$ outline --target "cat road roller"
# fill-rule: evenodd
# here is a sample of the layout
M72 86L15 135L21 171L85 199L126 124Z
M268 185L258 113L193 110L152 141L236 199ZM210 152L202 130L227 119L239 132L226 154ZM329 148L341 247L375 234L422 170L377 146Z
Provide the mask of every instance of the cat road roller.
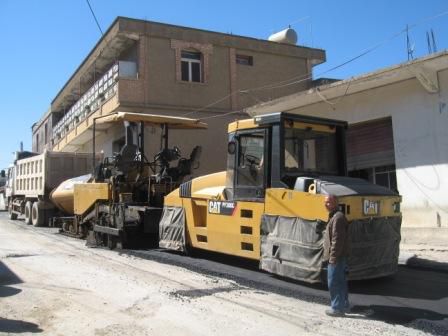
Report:
M400 206L401 198L398 194L388 189L361 179L347 177L345 139L346 122L284 113L274 113L231 123L228 127L228 155L226 171L195 178L182 184L165 197L164 208L159 229L159 245L164 248L180 251L187 251L191 248L199 249L257 260L261 269L274 274L312 283L324 280L326 265L323 260L323 239L329 215L324 205L325 195L332 194L338 197L340 210L344 212L349 222L349 231L351 239L351 254L349 258L349 279L367 279L391 275L397 271L399 251L401 218ZM118 205L118 213L123 210Z
M58 218L58 224L62 227L61 231L66 234L87 239L87 245L115 247L147 246L158 242L158 226L162 212L164 196L176 189L187 175L191 175L193 169L198 168L201 146L195 146L188 158L183 158L178 147L168 148L169 129L197 131L208 128L206 124L194 119L124 112L118 112L95 119L93 126L93 148L95 148L95 132L109 126L110 123L124 123L125 143L119 152L110 157L105 158L101 164L96 166L94 174L86 175L64 181L50 194L53 203L70 216ZM145 126L151 126L155 134L155 128L160 128L161 139L154 135L160 143L160 150L150 161L145 155ZM95 149L91 156L95 159Z

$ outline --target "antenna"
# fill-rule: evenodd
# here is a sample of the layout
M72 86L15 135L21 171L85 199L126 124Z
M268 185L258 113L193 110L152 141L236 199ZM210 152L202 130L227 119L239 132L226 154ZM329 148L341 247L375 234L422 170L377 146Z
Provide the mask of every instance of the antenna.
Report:
M410 39L409 36L409 27L410 26L406 25L406 33L407 51L408 61L414 59L413 54L414 49L414 45L411 45Z
M313 32L312 20L310 17L310 31L311 43L311 47L314 47L314 43Z
M432 47L429 33L427 30L426 34L427 44L428 50L428 54L431 54L432 52Z
M430 29L432 30L426 32L427 44L428 48L428 52L429 54L437 52L436 42L435 39L435 35L433 29Z
M435 39L435 35L433 30L431 27L432 46L433 52L437 52L437 48Z

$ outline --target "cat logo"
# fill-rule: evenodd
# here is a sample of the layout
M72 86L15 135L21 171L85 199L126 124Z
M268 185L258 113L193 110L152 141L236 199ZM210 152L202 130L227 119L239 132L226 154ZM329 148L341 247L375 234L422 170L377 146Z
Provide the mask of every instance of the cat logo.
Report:
M363 214L366 215L377 215L379 210L379 202L366 199L363 199Z
M208 206L208 212L211 214L217 214L229 216L232 216L236 208L236 203L234 202L213 201L212 201L209 201Z

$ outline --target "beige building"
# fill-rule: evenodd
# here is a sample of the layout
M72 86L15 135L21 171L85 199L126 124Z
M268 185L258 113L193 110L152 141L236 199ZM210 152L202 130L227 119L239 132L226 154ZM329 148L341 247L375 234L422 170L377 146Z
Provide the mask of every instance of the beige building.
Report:
M448 237L448 52L442 52L430 56L356 77L311 89L305 92L300 92L248 108L247 112L252 115L262 114L279 111L345 120L350 124L347 134L347 154L349 175L361 177L396 190L403 196L402 208L403 216L402 234L405 240L417 242L428 242L446 244Z
M118 17L51 102L51 107L33 127L33 151L41 152L46 148L56 151L87 152L92 151L92 118L118 111L126 111L201 118L209 124L209 130L195 133L174 134L169 145L177 145L186 157L195 144L203 145L201 173L224 169L225 164L226 134L228 122L246 115L242 113L242 109L257 102L279 97L310 88L312 67L325 61L325 51L285 43L281 43L127 18ZM96 151L102 150L107 156L119 150L124 140L122 126L103 129L96 143ZM297 76L310 77L297 84L273 90L261 90L249 93L245 90L283 81ZM152 158L160 143L145 143L148 158ZM156 133L160 130L152 129L149 133Z

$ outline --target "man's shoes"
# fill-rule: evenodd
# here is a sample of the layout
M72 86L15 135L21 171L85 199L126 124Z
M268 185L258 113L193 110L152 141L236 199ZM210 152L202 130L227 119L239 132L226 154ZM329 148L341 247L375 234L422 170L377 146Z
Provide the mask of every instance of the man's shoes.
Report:
M332 317L344 317L345 315L345 313L344 312L332 309L329 309L325 311L325 314Z

